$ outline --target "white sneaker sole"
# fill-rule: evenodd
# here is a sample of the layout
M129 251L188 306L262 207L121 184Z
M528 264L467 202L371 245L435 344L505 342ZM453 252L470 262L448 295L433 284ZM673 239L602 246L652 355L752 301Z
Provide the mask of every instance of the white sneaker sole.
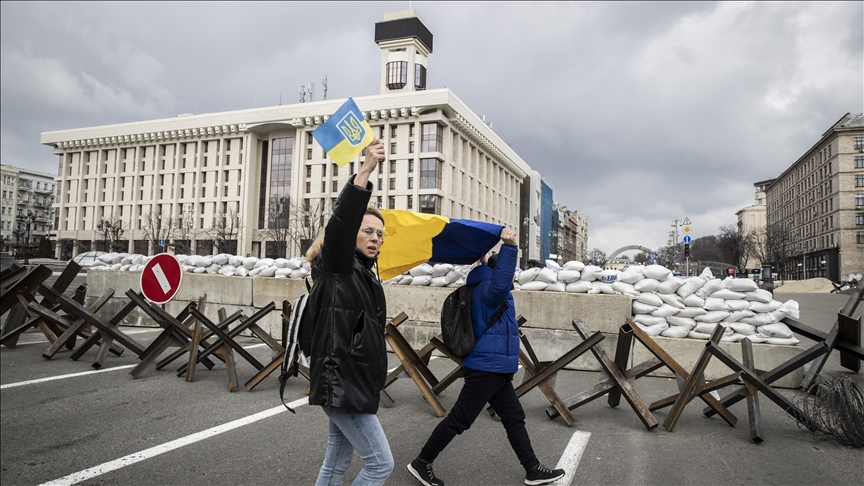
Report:
M424 479L421 476L419 472L414 469L410 463L406 466L412 476L416 478L422 484L425 486L436 486L433 484L428 482Z
M531 480L526 479L524 482L525 485L534 486L541 485L550 483L562 478L567 474L563 473L557 477L545 479Z

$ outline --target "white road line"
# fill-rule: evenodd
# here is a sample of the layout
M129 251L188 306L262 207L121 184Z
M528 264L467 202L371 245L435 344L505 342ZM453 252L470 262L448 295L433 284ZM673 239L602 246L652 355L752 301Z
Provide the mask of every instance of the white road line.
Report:
M153 328L151 329L135 331L127 331L129 332L124 331L124 334L128 335L145 333L149 332L162 331L162 328ZM23 345L32 344L45 343L49 342L46 340L38 340L34 341L18 342L17 345Z
M264 419L288 411L283 405L279 406L221 425L184 437L138 452L99 465L46 483L39 486L49 486L72 485L162 454L217 435ZM308 403L308 396L288 404L293 410Z
M575 476L576 471L591 434L589 432L577 431L573 435L557 464L555 469L565 469L565 477L548 484L558 486L570 486Z
M4 389L21 386L34 384L57 380L75 377L92 374L127 369L136 366L136 364L132 364L130 365L126 365L98 370L94 370L50 377L14 383L2 385L0 389Z

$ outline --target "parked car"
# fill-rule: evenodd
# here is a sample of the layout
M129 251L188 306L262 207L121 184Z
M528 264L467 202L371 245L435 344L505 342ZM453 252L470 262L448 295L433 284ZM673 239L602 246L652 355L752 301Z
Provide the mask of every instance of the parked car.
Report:
M92 266L96 262L96 258L100 256L105 254L107 252L95 251L89 251L76 256L71 260L83 267L87 267Z

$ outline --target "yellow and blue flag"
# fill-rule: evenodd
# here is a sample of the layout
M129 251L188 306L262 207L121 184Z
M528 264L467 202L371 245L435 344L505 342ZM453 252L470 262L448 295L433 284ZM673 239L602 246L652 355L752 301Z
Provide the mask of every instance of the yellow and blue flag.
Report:
M324 123L312 132L313 136L322 147L330 158L340 167L344 166L356 158L358 154L375 139L371 128L352 98L349 97L347 101Z
M382 279L390 279L425 262L460 264L469 264L477 261L498 243L503 226L489 223L462 219L452 219L438 215L412 212L403 210L382 210L387 237L381 246L378 258L378 271Z

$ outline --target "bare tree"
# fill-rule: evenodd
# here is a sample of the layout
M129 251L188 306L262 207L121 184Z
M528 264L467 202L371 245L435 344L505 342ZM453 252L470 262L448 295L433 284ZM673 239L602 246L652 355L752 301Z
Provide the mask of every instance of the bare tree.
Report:
M292 205L287 197L283 197L279 198L271 197L267 209L267 216L266 227L258 232L265 243L265 257L270 258L286 258L288 244L291 231L291 224Z
M683 251L681 244L676 245L668 245L660 248L658 252L657 264L658 264L670 269L675 269L677 259L680 263L680 257Z
M729 224L718 228L720 232L719 239L720 248L722 249L725 256L725 261L732 262L738 269L742 268L746 260L751 247L751 235L743 230L740 225Z
M97 224L95 232L100 242L100 251L119 251L123 248L119 242L125 231L129 227L118 217L114 216L110 218L101 217Z
M240 217L236 209L232 207L226 212L219 212L214 218L210 229L204 231L208 239L216 249L217 253L226 253L237 254L237 239L239 234L242 229Z
M175 229L174 234L174 239L175 253L184 254L191 254L191 242L195 239L197 232L194 228L194 216L189 212L185 212L176 218L174 224Z
M305 254L312 242L323 230L326 219L325 214L326 207L322 200L315 203L306 198L302 205L291 211L292 216L290 225L289 240L293 248L299 248L300 254Z
M588 257L585 263L591 265L595 265L599 267L604 268L607 262L607 257L606 253L596 248L594 248L588 252Z
M149 241L151 246L154 250L158 247L163 252L168 241L171 237L173 233L175 220L169 216L154 213L148 210L143 218L142 225L142 229L144 233L145 239Z
M762 262L769 262L775 267L775 271L784 278L789 278L786 273L788 260L793 256L793 250L792 245L796 242L793 241L791 233L785 230L783 223L775 223L766 227L764 236L766 257Z

